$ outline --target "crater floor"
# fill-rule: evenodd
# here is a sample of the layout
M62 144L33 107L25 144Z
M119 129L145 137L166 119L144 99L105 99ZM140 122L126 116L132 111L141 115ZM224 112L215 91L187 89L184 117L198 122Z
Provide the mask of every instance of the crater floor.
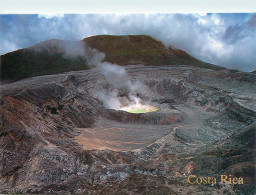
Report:
M140 99L160 109L155 112L136 114L106 108L98 93L115 90L96 68L85 71L70 72L56 75L41 76L22 80L14 83L0 85L0 103L0 193L56 193L127 194L131 193L138 194L149 193L186 194L191 193L198 194L217 193L250 193L255 187L255 177L252 173L255 169L255 157L256 99L256 76L249 73L233 72L226 70L215 71L211 70L185 66L160 66L156 67L132 66L125 67L132 82L139 81L149 88L146 93L139 89L136 94ZM242 186L232 185L221 185L205 186L191 185L187 183L187 175L191 174L198 175L216 176L220 173L245 176L246 185ZM130 93L125 89L119 89L117 94L121 101L125 101Z

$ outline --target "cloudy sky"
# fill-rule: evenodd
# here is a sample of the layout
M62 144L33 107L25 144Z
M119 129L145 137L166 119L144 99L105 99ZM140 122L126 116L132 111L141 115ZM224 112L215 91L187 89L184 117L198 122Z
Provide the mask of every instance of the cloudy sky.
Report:
M42 41L50 39L80 40L88 36L104 34L121 35L134 34L132 35L141 34L149 35L161 41L166 45L171 45L177 48L184 50L193 56L204 61L234 69L245 71L251 71L256 70L256 14L200 14L107 14L61 15L0 15L0 55L11 51L30 46Z

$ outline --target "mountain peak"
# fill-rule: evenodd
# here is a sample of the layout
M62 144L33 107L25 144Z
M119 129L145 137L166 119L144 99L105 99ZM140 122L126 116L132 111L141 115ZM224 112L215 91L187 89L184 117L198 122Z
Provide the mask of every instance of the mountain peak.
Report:
M109 62L114 63L121 65L135 64L152 65L191 65L202 64L202 62L194 58L185 52L181 50L175 48L171 46L167 47L161 42L149 36L145 35L124 35L120 36L110 35L97 35L99 36L94 36L83 39L84 43L89 46L107 54L105 60Z
M53 39L44 41L33 46L2 55L1 58L2 59L0 80L18 80L23 78L51 74L56 74L64 72L89 69L88 61L87 57L94 54L87 54L86 48L91 48L99 51L105 53L105 61L123 66L126 65L134 65L138 64L148 66L173 65L187 65L212 69L224 69L224 68L203 62L191 56L184 51L175 48L171 46L167 47L160 41L146 35L124 35L120 36L110 35L98 35L85 38L80 41L73 41Z

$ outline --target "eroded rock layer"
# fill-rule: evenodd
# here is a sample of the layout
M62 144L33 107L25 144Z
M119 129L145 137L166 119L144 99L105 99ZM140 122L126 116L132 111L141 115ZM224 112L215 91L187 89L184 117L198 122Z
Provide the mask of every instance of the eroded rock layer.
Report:
M211 70L185 66L160 67L127 66L126 69L132 81L138 80L146 85L150 90L148 94L138 92L137 96L144 101L160 109L151 113L135 114L105 108L103 103L98 96L99 91L114 90L97 69L30 78L0 86L1 99L0 104L0 193L77 193L100 194L204 194L211 193L220 194L224 193L251 194L255 189L255 157L256 103L256 75L249 73L233 73L227 70ZM188 184L187 177L192 174L202 177L218 177L222 174L244 178L244 185L234 184L225 185L217 184ZM124 99L128 96L126 89L120 89L118 96Z

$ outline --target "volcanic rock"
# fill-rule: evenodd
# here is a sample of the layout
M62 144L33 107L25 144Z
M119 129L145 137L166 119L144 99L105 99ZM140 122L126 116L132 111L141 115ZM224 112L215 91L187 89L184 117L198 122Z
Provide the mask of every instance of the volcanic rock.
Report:
M134 114L106 108L97 95L99 91L112 88L97 68L29 78L0 86L0 189L0 193L59 193L102 194L223 194L253 194L255 189L255 161L256 81L256 76L250 73L234 72L227 70L214 70L184 65L174 66L154 66L130 65L125 67L132 81L138 80L148 86L152 93L145 95L141 94L140 98L160 109L156 112L139 114ZM209 185L199 184L188 184L187 177L192 174L202 177L218 177L222 174L231 175L244 178L244 184ZM105 46L99 45L98 50ZM122 62L121 57L117 62Z

